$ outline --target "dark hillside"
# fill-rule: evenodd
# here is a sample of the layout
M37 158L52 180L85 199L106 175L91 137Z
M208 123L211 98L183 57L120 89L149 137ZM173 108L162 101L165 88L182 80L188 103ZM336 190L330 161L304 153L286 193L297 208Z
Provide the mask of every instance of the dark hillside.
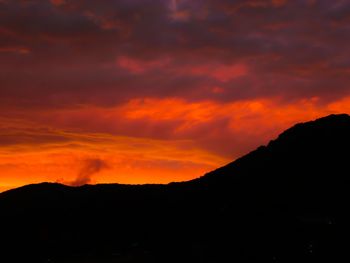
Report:
M315 121L296 125L283 133L275 140L228 165L192 181L165 185L145 185L141 186L111 185L84 186L76 188L47 183L23 187L0 194L2 258L10 262L30 262L118 262L295 262L346 261L350 247L350 174L349 170L350 156L350 115L331 115Z

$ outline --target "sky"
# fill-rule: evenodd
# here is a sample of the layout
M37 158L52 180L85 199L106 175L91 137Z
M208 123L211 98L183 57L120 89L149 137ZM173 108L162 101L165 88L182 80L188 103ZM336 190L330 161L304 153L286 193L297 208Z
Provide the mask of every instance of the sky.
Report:
M113 0L106 1L82 0L0 0L0 191L32 183L57 182L75 186L86 184L105 183L143 184L190 180L232 161L266 143L294 124L334 113L350 113L350 2L346 0Z

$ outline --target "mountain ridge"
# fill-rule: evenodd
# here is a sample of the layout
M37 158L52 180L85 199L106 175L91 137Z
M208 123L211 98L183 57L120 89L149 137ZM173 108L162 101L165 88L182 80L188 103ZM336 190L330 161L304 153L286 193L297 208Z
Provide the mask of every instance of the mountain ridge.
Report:
M47 186L64 186L68 188L81 188L93 186L97 186L99 187L108 185L111 186L129 186L133 187L150 186L164 186L176 184L181 184L190 182L194 182L202 179L207 176L217 172L226 167L234 165L241 160L252 154L262 151L279 141L284 139L297 131L303 130L307 127L308 128L315 128L314 125L318 126L329 125L334 122L343 123L350 120L350 115L344 113L342 114L331 114L327 116L319 118L313 121L309 121L296 124L290 128L279 134L277 138L272 140L265 145L261 145L254 150L236 159L236 160L214 170L209 172L202 176L193 179L188 181L176 182L171 182L167 184L123 184L115 183L107 184L109 183L93 184L88 184L81 186L76 187L58 183L44 182L36 184L31 184L16 188L5 191L0 194L0 196L5 193L10 192L17 189L21 189L30 187Z
M17 263L24 258L15 251L20 250L25 257L40 262L145 262L177 262L182 261L203 262L226 262L230 260L240 262L286 262L332 260L349 258L346 252L350 247L347 237L350 233L350 213L346 208L350 206L350 178L348 168L350 141L350 116L343 114L329 116L293 126L275 139L227 165L191 181L164 185L123 185L117 184L75 187L46 183L27 186L0 194L0 224L8 226L2 231L4 256Z

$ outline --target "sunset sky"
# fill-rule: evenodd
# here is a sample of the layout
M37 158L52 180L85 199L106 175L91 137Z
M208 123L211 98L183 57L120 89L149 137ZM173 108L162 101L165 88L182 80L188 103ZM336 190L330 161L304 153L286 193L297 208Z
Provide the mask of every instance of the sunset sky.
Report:
M187 180L198 177L243 155L274 138L281 132L297 122L310 120L333 113L350 113L350 0L118 0L101 1L91 0L0 0L0 191L27 184L46 181L77 185L100 183L164 183Z

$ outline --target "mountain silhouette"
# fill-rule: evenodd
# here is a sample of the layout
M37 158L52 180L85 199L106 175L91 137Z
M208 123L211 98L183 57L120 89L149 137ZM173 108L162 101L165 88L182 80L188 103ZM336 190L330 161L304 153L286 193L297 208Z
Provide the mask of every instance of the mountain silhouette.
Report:
M187 182L164 185L121 185L117 184L75 187L47 183L26 186L0 194L1 256L3 262L209 262L296 262L345 261L350 259L350 181L349 165L350 149L350 116L343 114L328 116L314 121L295 125L268 144L225 166L196 179Z

